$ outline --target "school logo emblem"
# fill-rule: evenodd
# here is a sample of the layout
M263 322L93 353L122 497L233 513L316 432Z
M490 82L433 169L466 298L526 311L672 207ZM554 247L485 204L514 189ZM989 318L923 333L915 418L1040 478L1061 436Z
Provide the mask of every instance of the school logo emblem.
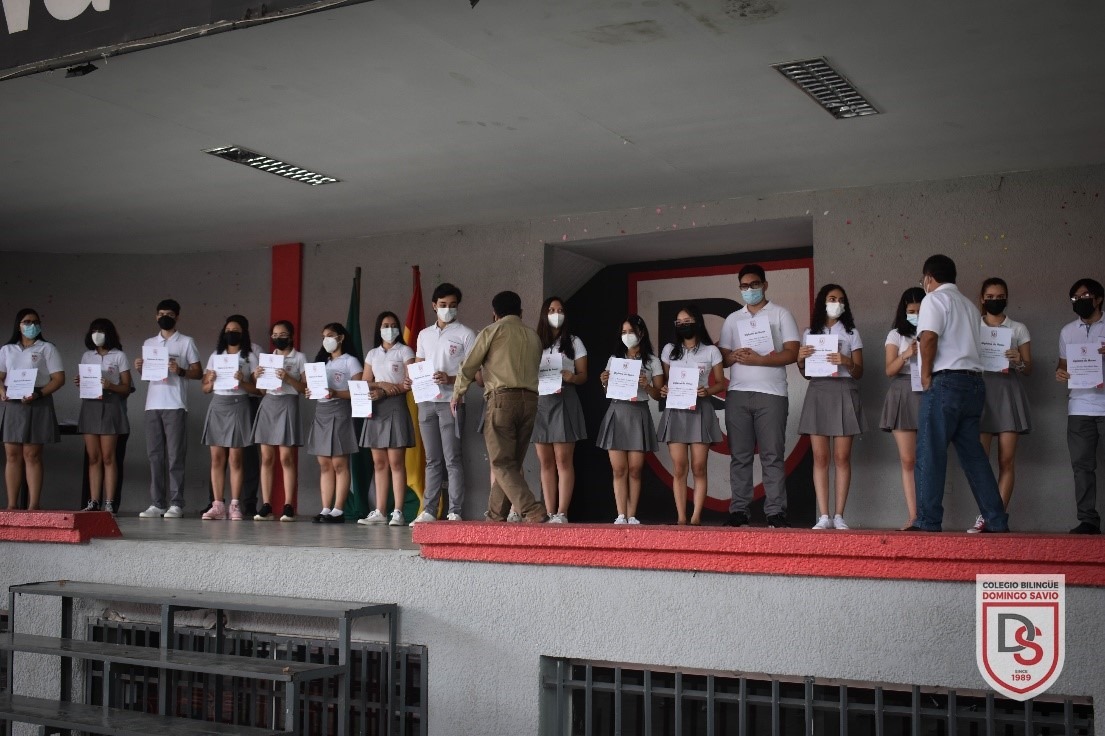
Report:
M338 372L333 373L333 378L335 382L339 382L343 381L345 377L344 373Z
M998 333L995 331L997 330L991 330L991 338L997 339Z
M1048 690L1062 671L1065 658L1065 575L976 575L976 659L979 670L985 680L993 689L1007 697L1020 701L1035 697Z
M1085 346L1081 346L1080 349L1081 355L1086 356L1089 354L1088 348Z
M449 351L450 357L455 356L456 352L457 354L458 347L456 343L450 343Z

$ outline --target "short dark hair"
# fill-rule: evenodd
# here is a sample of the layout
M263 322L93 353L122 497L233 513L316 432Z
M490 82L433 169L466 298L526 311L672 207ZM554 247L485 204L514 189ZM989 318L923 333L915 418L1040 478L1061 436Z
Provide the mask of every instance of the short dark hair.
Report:
M991 277L984 280L980 288L980 298L985 295L987 289L992 286L996 286L1000 287L1005 291L1007 296L1008 296L1009 291L1007 283L1000 277Z
M450 296L456 296L458 304L462 301L462 292L458 287L448 282L444 282L437 286L432 293L431 302L435 302L443 298Z
M1069 296L1073 298L1078 290L1083 287L1095 298L1101 298L1105 297L1105 289L1100 282L1090 278L1084 278L1075 282L1070 289Z
M923 268L923 274L932 278L942 284L955 284L957 275L955 263L949 256L938 254L929 257L925 262Z
M766 280L766 274L764 269L758 264L747 264L741 268L737 279L743 279L744 275L752 274L757 276L764 281Z
M520 316L522 308L520 295L512 291L502 291L495 295L492 300L492 306L494 313L499 317L512 316Z
M178 302L172 299L164 299L158 303L156 311L172 311L179 316L180 312L180 306Z
M115 326L108 318L96 318L91 322L85 337L84 342L87 350L92 351L98 348L92 340L91 334L96 331L104 333L105 341L103 347L108 350L116 349L121 350L122 345Z

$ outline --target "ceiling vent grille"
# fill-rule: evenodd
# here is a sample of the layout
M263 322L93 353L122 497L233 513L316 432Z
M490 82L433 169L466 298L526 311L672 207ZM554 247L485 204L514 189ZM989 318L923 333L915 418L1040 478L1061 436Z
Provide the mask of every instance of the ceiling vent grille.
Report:
M204 152L232 162L242 164L258 170L314 186L335 183L339 183L339 179L305 169L272 157L238 146L228 146L208 149Z
M845 77L832 68L824 58L817 58L771 65L779 72L801 89L838 120L878 114L878 110L865 99Z

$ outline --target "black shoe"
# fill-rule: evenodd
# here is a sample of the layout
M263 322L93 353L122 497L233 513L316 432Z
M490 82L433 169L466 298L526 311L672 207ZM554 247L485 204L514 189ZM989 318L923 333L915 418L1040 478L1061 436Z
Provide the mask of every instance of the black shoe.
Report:
M257 521L271 520L272 516L272 509L270 504L264 503L253 517Z
M1101 531L1099 527L1088 522L1081 522L1074 528L1070 530L1070 534L1093 535L1100 535Z
M312 523L326 523L327 519L328 519L329 515L328 513L321 513L312 518Z
M1008 533L1011 531L1007 528L1003 529L995 529L985 526L980 531L980 533L988 534L1003 533Z
M324 523L335 524L341 524L345 523L345 517L344 513L338 515L328 514L324 515L323 514L324 518L320 520Z
M899 531L912 532L930 532L930 530L924 529L915 525L902 529Z
M289 504L285 504L283 508L283 513L279 521L285 522L289 522L294 521L295 517L295 510L293 506Z
M767 515L767 524L769 528L789 528L789 524L785 515L780 513L780 514Z
M747 512L733 512L729 514L728 518L724 524L727 527L736 527L747 526L749 523L749 518Z

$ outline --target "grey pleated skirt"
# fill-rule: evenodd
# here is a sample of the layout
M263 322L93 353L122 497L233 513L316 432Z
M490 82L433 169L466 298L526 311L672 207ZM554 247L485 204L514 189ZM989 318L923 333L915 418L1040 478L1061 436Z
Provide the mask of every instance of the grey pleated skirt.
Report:
M312 455L330 457L355 454L359 449L351 413L351 402L347 399L335 399L325 402L317 402L315 414L306 445L307 452Z
M129 434L130 430L129 421L124 406L123 400L119 394L105 392L102 399L82 399L78 423L78 430L81 434L98 435L120 435Z
M214 394L207 412L202 433L202 443L208 446L239 448L251 445L252 421L248 397L244 395L236 396L227 396Z
M6 401L0 431L4 443L33 444L50 444L60 442L60 436L52 396L45 396L28 404L18 401Z
M575 385L564 383L561 393L540 396L531 441L533 443L571 443L587 438L585 418Z
M1027 435L1031 430L1031 420L1029 404L1023 385L1018 374L1011 371L1008 373L984 372L984 380L986 392L985 406L980 421L980 432L992 434L1006 432L1015 432Z
M798 427L798 434L829 436L852 436L862 434L865 429L865 422L860 401L857 381L851 378L832 378L826 377L811 379L808 386Z
M911 376L907 374L899 374L892 379L890 387L885 398L880 421L880 428L885 431L903 430L910 431L918 431L918 418L921 393L912 390Z
M661 416L658 429L658 438L661 443L710 444L721 441L722 435L719 422L710 397L698 397L695 410L665 408Z
M596 444L601 449L610 450L656 452L658 448L657 437L648 401L635 402L616 400L612 400L599 428Z
M253 444L289 447L298 447L303 445L303 438L300 414L300 397L296 394L266 394L261 401L253 425L252 440Z
M415 446L414 429L405 395L397 395L373 402L373 417L365 419L360 438L360 447L381 449L390 448L407 448Z

